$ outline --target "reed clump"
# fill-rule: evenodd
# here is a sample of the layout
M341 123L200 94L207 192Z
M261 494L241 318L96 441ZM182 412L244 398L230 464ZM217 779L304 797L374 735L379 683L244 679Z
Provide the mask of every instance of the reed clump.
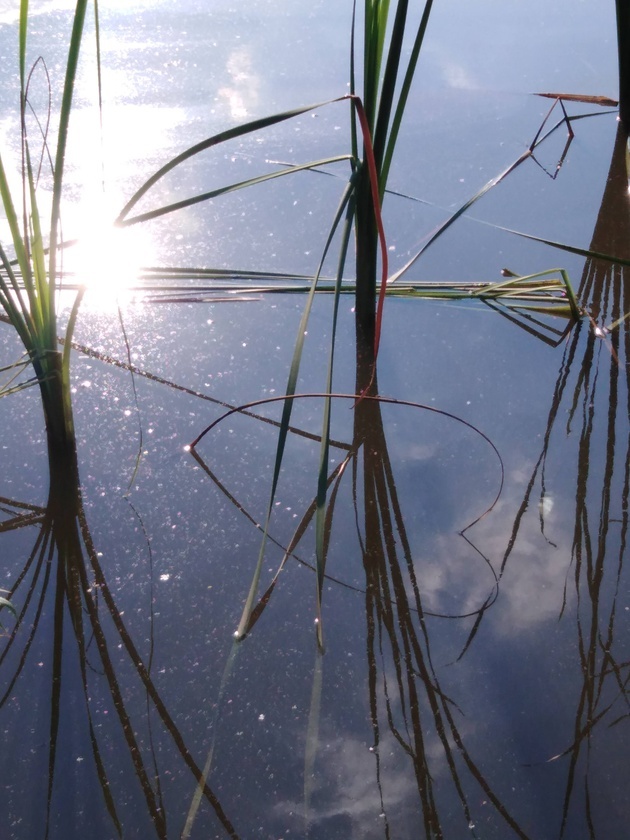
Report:
M69 374L71 338L82 293L78 293L67 324L64 350L59 350L57 298L62 273L60 264L61 210L67 140L80 49L83 37L88 0L78 0L73 17L64 78L57 139L54 151L49 148L47 130L43 130L37 144L31 144L27 129L27 116L30 108L29 87L33 71L27 72L27 37L29 21L29 3L24 0L20 3L18 54L20 90L18 107L20 132L20 189L12 189L3 158L0 153L0 197L10 232L10 247L0 242L0 303L25 348L27 362L32 366L34 375L20 387L37 384L41 393L51 460L76 452ZM45 222L38 195L39 174L46 159L50 159L52 167L52 201L49 224ZM44 62L40 57L34 66Z

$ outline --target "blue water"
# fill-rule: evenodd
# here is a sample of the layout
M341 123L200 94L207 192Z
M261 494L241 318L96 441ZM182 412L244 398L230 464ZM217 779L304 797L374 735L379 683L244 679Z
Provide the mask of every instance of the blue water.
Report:
M628 311L621 265L610 271L579 256L500 230L497 226L622 256L624 195L611 165L616 129L614 113L573 122L575 136L555 181L530 159L485 197L416 263L408 278L418 281L499 281L504 266L523 274L563 266L591 314L572 327L561 317L529 318L476 301L447 302L390 298L386 304L377 382L384 401L356 430L351 399L333 400L329 470L348 464L328 495L334 500L321 614L326 653L316 649L315 525L306 515L316 494L323 403L319 397L296 400L262 568L259 595L269 586L301 522L305 526L256 625L241 644L233 640L260 550L275 456L279 402L226 417L201 440L196 462L187 446L230 407L283 394L305 296L252 294L250 300L214 300L191 278L167 294L164 271L150 297L124 288L129 264L313 273L347 174L346 164L331 167L332 178L305 173L215 200L136 228L118 245L98 225L89 261L74 266L101 281L87 293L77 325L72 365L84 522L82 554L60 558L40 542L49 481L43 420L35 388L2 399L0 576L22 619L3 614L5 653L0 661L0 727L4 734L0 794L6 838L327 838L528 838L538 840L624 837L627 823L627 541L628 384L625 328L594 334ZM154 170L179 151L234 122L346 92L349 4L251 3L246 12L219 5L171 2L103 9L103 150L107 199L100 200L100 127L92 102L94 63L87 41L69 159L68 236L103 202L111 217ZM614 18L587 3L515 10L487 2L456 10L437 5L390 185L409 197L387 196L385 218L393 271L411 259L432 229L527 149L552 102L530 94L549 90L615 96ZM155 187L142 209L270 170L274 163L313 160L347 150L347 105L336 104L199 158ZM331 327L331 298L320 297L311 316L298 392L322 392ZM356 376L352 298L341 301L334 390L350 395ZM32 54L44 53L54 76L63 57L53 36L68 22L68 9L56 4L35 17ZM15 120L6 104L14 72L2 62L0 138L15 152ZM553 174L566 146L564 126L539 150L539 163ZM8 55L16 36L15 11L0 3L2 55ZM20 350L10 327L0 322L1 364L13 362ZM208 784L200 801L194 796L200 771ZM569 102L570 115L598 109Z

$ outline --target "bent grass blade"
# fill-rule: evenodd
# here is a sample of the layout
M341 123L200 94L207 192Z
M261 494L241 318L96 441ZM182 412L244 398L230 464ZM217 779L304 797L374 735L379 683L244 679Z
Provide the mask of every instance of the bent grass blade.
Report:
M117 225L131 224L127 218L131 210L146 193L160 180L183 163L204 151L230 140L238 138L294 118L332 103L342 101L345 97L340 97L257 119L218 133L194 145L173 158L153 174L134 194L121 211L116 221ZM312 168L314 163L302 168Z
M317 168L336 163L350 160L350 155L340 155L287 167L270 173L228 185L167 205L127 218L120 215L115 223L120 227L125 227L152 220L161 216L240 190L244 189L301 171Z

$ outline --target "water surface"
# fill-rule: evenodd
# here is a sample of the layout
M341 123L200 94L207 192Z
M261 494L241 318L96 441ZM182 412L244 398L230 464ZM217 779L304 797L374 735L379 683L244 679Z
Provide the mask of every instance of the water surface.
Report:
M306 173L155 221L116 246L99 227L90 248L108 242L78 321L73 369L83 512L73 521L47 519L48 469L39 395L32 389L2 400L2 578L22 618L7 617L0 671L0 721L5 734L0 797L9 837L379 838L610 838L623 836L627 822L627 605L628 393L626 325L601 333L628 311L622 268L515 236L497 226L627 259L627 175L614 112L574 122L575 137L566 154L564 127L480 203L417 261L412 278L430 281L497 281L504 266L523 274L563 266L590 312L577 324L546 315L537 321L476 301L388 300L377 377L383 403L334 400L329 458L333 504L322 612L326 653L317 650L314 526L308 514L315 493L323 401L315 396L297 400L274 506L259 593L264 593L291 547L261 617L243 643L233 638L257 559L270 488L281 403L270 403L224 419L199 442L196 461L186 447L229 407L282 395L305 297L255 294L252 300L217 300L188 279L183 291L142 294L123 289L130 263L313 273L347 172L340 166L327 178ZM344 4L251 3L244 11L180 2L115 6L103 13L105 207L119 207L150 173L175 153L233 122L346 92L348 9ZM614 20L588 2L517 13L490 2L457 12L438 7L391 186L415 199L389 195L384 208L393 270L405 264L432 229L528 148L552 102L530 95L548 89L614 96ZM347 109L340 103L199 160L158 188L154 203L270 168L270 161L312 160L347 148ZM80 149L101 141L90 97L92 64L87 47L73 151L68 229L100 199L100 169ZM323 391L332 300L320 297L309 325L299 392ZM335 391L352 395L357 377L351 297L341 307ZM68 21L69 7L52 3L36 20L33 47L60 61L52 37ZM16 36L15 14L0 4L3 55ZM4 104L13 78L4 63L2 136L10 143L15 124ZM20 353L11 328L0 323L3 365ZM49 550L51 535L65 534L66 555ZM570 114L602 110L569 103Z

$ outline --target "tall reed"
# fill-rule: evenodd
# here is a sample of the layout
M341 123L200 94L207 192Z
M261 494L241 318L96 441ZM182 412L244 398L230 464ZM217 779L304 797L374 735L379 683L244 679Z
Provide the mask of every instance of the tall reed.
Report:
M379 200L383 201L395 149L434 0L426 0L420 21L416 24L408 59L403 58L410 33L408 0L400 0L393 8L389 0L365 0L362 43L363 55L363 99L367 121L368 133L372 143L378 184ZM378 240L377 219L381 209L374 207L370 185L370 173L366 165L367 153L364 141L363 154L358 165L358 184L356 190L355 228L356 236L356 312L357 334L364 351L373 354L377 353L380 322L376 306L376 294L378 263ZM354 94L357 90L357 71L355 56L357 10L355 1L353 12L351 64L351 89ZM356 124L353 120L352 144L355 159L359 160ZM382 304L382 293L379 299L379 311Z

